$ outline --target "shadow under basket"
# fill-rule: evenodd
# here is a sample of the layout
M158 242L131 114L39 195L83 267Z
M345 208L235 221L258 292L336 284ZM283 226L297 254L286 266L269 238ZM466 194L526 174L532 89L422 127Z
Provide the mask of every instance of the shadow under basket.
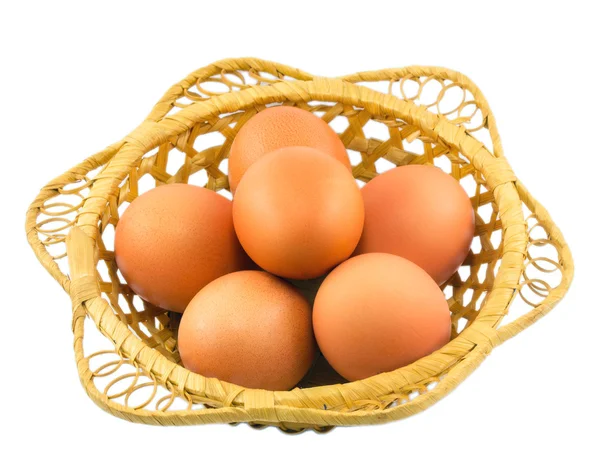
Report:
M258 59L225 59L198 70L170 88L144 121L124 139L93 155L46 185L28 209L26 226L28 240L41 263L71 297L75 354L81 382L94 402L111 414L130 421L164 425L247 422L253 426L274 425L289 433L310 429L323 432L334 426L383 423L418 413L442 398L477 368L493 348L525 329L555 306L568 289L573 273L572 257L560 231L543 208L516 177L505 158L493 115L482 93L467 77L454 71L433 67L412 67L359 73L333 79L319 77L284 65ZM359 381L345 382L321 359L296 389L278 392L250 389L192 373L180 365L176 334L179 316L149 305L132 292L116 268L113 249L114 228L127 205L141 193L153 187L174 182L194 183L228 196L227 158L234 136L250 118L265 107L280 105L298 106L319 116L338 133L349 153L359 186L388 169L413 163L439 167L461 183L470 196L476 218L476 235L465 263L443 287L452 315L452 339L446 346L408 366ZM309 292L311 283L297 283Z

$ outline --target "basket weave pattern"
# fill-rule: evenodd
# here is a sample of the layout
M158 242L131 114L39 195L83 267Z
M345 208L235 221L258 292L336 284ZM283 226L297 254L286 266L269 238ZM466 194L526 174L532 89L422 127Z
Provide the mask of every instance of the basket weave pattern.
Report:
M292 433L308 428L323 431L337 425L381 423L418 413L448 393L481 363L492 349L542 317L564 296L573 275L572 257L563 237L548 214L517 179L505 158L495 120L483 95L469 79L456 72L436 67L414 67L359 73L335 79L321 78L284 65L256 59L229 59L203 67L169 89L141 124L121 141L86 160L47 184L28 209L26 227L28 239L42 264L71 297L76 360L82 384L95 403L112 414L133 421L155 424L248 423L259 426L274 425ZM189 372L181 366L176 341L178 317L144 302L127 287L115 264L113 249L114 228L126 206L144 190L167 183L188 182L228 195L226 160L235 133L263 107L280 104L300 107L315 113L337 130L350 155L355 179L362 183L395 166L413 163L438 165L465 186L476 213L476 237L466 262L444 287L452 315L452 339L444 348L406 367L353 383L344 382L321 360L299 387L287 392L252 390ZM531 307L514 319L508 312L516 299ZM86 348L89 340L106 344L99 350Z

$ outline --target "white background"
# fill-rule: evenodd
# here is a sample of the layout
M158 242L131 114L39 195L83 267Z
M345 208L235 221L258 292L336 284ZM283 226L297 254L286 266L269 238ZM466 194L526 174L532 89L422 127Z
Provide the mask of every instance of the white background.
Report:
M58 467L64 472L276 472L515 472L538 471L599 472L597 451L599 415L598 342L600 335L598 300L598 185L600 166L598 16L591 9L592 2L516 2L379 2L320 2L165 2L161 4L32 2L3 2L0 8L1 200L5 217L1 234L2 358L3 463L16 473ZM418 416L381 426L337 429L327 435L286 436L274 429L255 431L246 426L204 426L161 428L128 423L102 412L86 396L79 383L72 350L70 301L40 266L26 242L23 225L28 204L47 181L126 134L138 124L165 90L190 72L219 58L256 55L323 75L337 75L363 70L418 64L445 66L466 73L482 88L495 112L508 159L519 177L552 214L572 248L576 265L574 285L562 303L543 320L494 351L478 370L445 399Z

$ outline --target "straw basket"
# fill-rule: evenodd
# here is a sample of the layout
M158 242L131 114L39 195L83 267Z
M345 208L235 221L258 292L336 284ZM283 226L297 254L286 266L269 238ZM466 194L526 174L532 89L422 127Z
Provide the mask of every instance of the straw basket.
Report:
M573 260L562 235L547 213L518 180L505 158L493 115L479 89L462 74L438 67L411 67L359 73L333 79L318 77L297 69L267 61L249 58L224 60L199 69L169 89L147 117L131 134L49 182L31 204L26 217L27 237L41 263L71 297L75 353L80 380L91 399L109 413L131 421L165 425L247 422L254 426L274 425L292 433L309 428L322 432L334 426L381 423L418 413L442 398L470 374L496 346L509 339L546 314L564 295L573 277ZM178 316L147 304L129 289L115 265L113 249L114 228L127 205L146 189L167 183L191 182L228 195L226 160L234 136L251 117L266 106L290 105L314 112L334 128L349 151L355 178L363 184L388 168L413 163L437 165L462 183L469 194L476 214L476 237L466 262L443 288L452 314L452 340L440 350L398 370L350 383L338 377L322 359L296 389L279 392L250 389L192 373L180 364L176 336Z

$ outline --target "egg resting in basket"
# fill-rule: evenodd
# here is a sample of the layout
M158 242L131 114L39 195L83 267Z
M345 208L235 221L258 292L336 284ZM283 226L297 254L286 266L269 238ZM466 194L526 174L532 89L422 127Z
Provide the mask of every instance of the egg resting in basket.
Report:
M131 421L165 425L245 422L255 426L274 425L289 433L310 429L323 432L334 426L382 423L420 412L447 394L476 368L494 348L541 318L565 295L573 275L572 257L564 238L548 214L519 181L506 160L493 116L480 90L462 74L442 68L417 66L359 73L333 79L319 77L288 66L258 59L244 58L219 61L198 70L170 88L139 127L117 143L92 156L44 186L27 211L26 235L38 259L71 297L75 353L80 380L91 399L109 413ZM228 195L226 160L234 135L258 110L280 104L300 107L318 115L337 131L351 158L354 178L364 183L391 167L412 164L434 164L458 180L470 195L476 218L476 235L465 263L443 287L452 315L452 339L446 346L406 367L355 382L344 382L321 360L297 388L283 393L249 389L189 372L181 365L176 343L177 317L141 300L127 286L115 265L113 247L114 228L127 205L143 191L164 183L189 182Z

